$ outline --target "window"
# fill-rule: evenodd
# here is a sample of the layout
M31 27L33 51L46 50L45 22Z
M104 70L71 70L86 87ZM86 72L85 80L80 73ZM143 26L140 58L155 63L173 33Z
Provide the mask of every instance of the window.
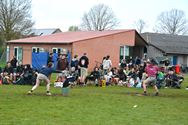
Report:
M57 48L52 48L52 52L55 53L57 53L57 51L58 53Z
M54 53L58 53L58 54L63 52L65 49L59 48L52 48L52 52Z
M44 52L44 48L38 47L32 47L32 52L35 53Z
M8 63L9 59L10 50L9 46L7 46L6 51L6 60Z
M14 47L14 55L19 62L22 62L23 55L23 51L22 47Z
M120 63L122 59L128 59L131 55L131 49L133 49L129 46L120 46Z

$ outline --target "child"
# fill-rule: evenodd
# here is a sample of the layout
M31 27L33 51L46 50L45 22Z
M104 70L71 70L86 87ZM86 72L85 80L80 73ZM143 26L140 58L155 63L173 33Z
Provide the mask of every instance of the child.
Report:
M61 87L62 88L63 87L62 76L58 76L58 77L54 84L54 87Z
M134 70L137 70L133 67L129 73L128 76L128 85L126 86L130 87L133 87L137 82L137 76L138 78L136 71Z
M105 81L106 81L106 85L110 85L111 84L111 80L113 75L111 70L109 68L108 71L106 75L104 75Z

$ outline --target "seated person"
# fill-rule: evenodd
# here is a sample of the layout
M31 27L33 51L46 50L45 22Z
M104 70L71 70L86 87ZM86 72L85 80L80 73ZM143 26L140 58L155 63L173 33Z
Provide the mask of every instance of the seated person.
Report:
M169 71L169 72L166 78L166 86L168 87L179 88L180 89L181 88L181 84L183 81L183 77L177 75L174 70L173 70Z
M119 69L115 67L111 69L113 75L112 78L112 82L116 84L117 85L119 81L119 72L118 74L119 70Z
M88 80L95 81L95 85L98 86L99 86L100 74L99 68L97 67L96 66L89 76L86 77L85 83L87 83Z
M107 73L108 74L104 75L105 82L106 80L106 85L110 85L111 84L111 80L113 76L113 74L111 70L109 69L108 68Z
M129 73L128 76L128 81L127 86L130 87L136 86L138 82L138 77L139 79L137 72L136 74L136 69L133 67Z
M22 64L19 64L15 70L13 76L13 83L15 84L17 80L21 77L22 73L23 73L24 67Z
M77 84L76 81L77 81L79 76L78 72L79 71L74 68L76 67L72 67L71 66L70 71L68 74L67 78L71 84L72 85L76 85Z
M28 64L26 65L24 65L22 71L23 69L21 76L20 74L20 78L14 83L16 84L20 84L25 85L26 84L33 85L35 82L36 78L35 74L32 69L30 65Z
M3 71L1 74L2 78L5 78L3 80L4 84L11 84L13 80L13 67L12 67L10 62L8 62Z
M159 90L161 87L162 86L164 86L165 75L163 71L160 71L157 75L157 83L156 84Z
M54 87L63 87L63 78L62 77L64 76L58 76L58 77L54 84Z
M127 77L122 68L121 67L118 71L118 76L119 78L118 85L125 85L127 78Z

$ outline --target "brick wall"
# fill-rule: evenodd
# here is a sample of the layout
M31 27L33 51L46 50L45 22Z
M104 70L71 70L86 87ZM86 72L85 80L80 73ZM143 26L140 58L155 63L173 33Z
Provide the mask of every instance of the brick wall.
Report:
M110 58L112 61L113 66L115 66L117 67L119 63L120 47L121 46L126 45L130 46L134 46L135 42L134 41L134 32L125 32L127 33L123 33L97 38L87 40L76 42L73 43L73 47L72 50L73 54L77 54L80 56L82 56L84 52L86 52L89 58L90 62L89 68L91 71L96 64L96 62L94 61L102 62L102 58L105 56L110 55Z

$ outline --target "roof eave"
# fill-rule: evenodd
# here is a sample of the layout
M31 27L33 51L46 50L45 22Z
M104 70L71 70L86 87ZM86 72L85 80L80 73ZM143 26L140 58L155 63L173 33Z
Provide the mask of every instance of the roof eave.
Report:
M74 42L5 42L8 44L72 44Z

